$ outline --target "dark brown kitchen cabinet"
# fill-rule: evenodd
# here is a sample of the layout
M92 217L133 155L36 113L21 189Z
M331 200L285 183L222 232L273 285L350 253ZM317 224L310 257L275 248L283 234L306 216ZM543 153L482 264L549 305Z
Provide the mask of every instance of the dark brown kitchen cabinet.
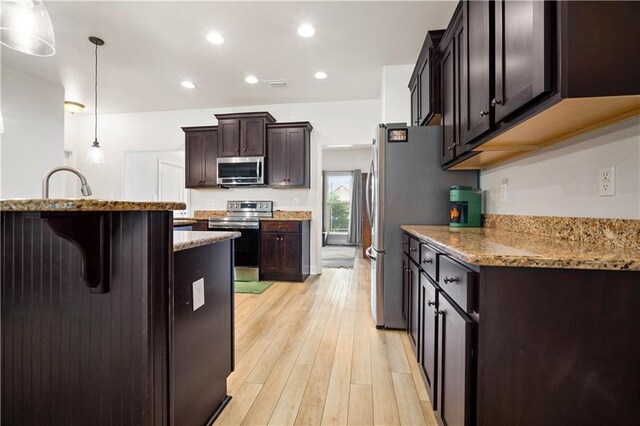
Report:
M410 288L410 299L409 332L410 342L419 360L420 358L419 342L420 342L419 336L420 332L419 309L420 277L420 271L417 265L412 261L410 261L410 278L409 282Z
M184 127L182 128L185 133L185 186L188 188L211 187L217 187L217 173L216 169L217 165L218 149L218 130L217 126L203 126L199 127Z
M440 64L440 90L442 138L441 147L441 163L446 163L454 159L462 144L460 140L460 73L461 68L460 60L464 57L461 50L464 38L463 10L460 3L455 12L451 24L444 36L441 45Z
M492 80L490 71L491 65L491 38L490 14L493 4L487 0L479 0L464 2L464 17L465 29L460 51L462 57L460 77L460 108L461 114L460 121L462 150L464 151L468 148L467 144L491 129L491 94Z
M437 368L438 360L437 356L438 344L437 339L438 317L437 313L438 309L438 291L436 286L428 277L425 273L422 273L420 281L421 285L420 302L421 309L420 324L421 333L420 338L420 351L422 355L419 364L426 388L433 408L437 409Z
M472 342L472 330L473 322L442 292L438 302L438 315L439 319L438 330L438 352L439 368L437 406L438 415L445 425L469 425L476 420L472 418Z
M264 280L295 281L304 281L310 272L310 221L305 221L261 221L260 244L260 277Z
M310 135L312 128L309 122L294 122L292 123L280 123L270 124L267 128L267 173L269 185L275 187L297 187L310 188Z
M256 157L265 156L266 134L266 128L267 124L274 123L276 119L267 112L258 112L254 113L215 114L218 120L219 136L219 153L220 157L226 157L247 156Z
M405 253L403 253L402 268L402 279L403 297L402 312L402 316L406 329L409 330L410 310L411 279L410 270L411 272L409 256Z
M495 122L501 121L539 96L551 90L551 49L550 31L552 23L550 17L551 2L533 0L515 1L495 0L495 92L490 104L495 107ZM476 48L482 49L485 41L476 41ZM473 6L473 10L478 10L479 16L482 6Z
M437 48L441 38L445 30L428 31L424 41L415 67L409 82L409 87L411 94L411 117L412 121L411 125L418 125L439 124L439 116L440 112L439 105L439 69L437 63L438 54Z

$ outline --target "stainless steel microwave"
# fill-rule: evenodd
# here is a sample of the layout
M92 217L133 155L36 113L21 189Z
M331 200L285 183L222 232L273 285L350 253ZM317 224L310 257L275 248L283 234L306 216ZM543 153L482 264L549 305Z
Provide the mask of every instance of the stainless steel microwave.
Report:
M229 157L227 158L217 158L217 184L225 186L254 185L264 185L264 157Z

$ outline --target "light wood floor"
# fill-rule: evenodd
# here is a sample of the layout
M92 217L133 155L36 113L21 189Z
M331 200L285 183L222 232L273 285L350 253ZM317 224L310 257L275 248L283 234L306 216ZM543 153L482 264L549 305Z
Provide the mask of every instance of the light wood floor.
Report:
M321 276L309 278L305 283L277 282L261 295L236 294L236 368L228 380L228 393L234 397L218 419L215 425L314 425L318 424L351 425L437 425L406 332L375 329L371 318L369 290L370 284L369 264L357 256L355 269L325 269Z

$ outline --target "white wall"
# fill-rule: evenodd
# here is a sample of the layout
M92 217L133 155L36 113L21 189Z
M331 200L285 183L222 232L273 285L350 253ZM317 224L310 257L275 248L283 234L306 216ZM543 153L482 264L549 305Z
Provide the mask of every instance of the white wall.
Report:
M401 65L387 66L383 67L382 75L381 94L381 122L385 123L404 122L411 125L410 94L408 87L409 80L413 71L414 65L410 64L408 65Z
M6 66L1 66L2 116L5 128L1 138L0 181L0 198L41 198L41 181L44 174L50 169L64 164L64 88L44 81ZM51 179L50 196L63 196L63 174L57 174Z
M370 168L372 152L371 144L358 147L346 148L326 149L323 151L322 166L322 170L331 171L345 171L359 169L364 173L368 173Z
M320 255L320 232L321 203L320 174L322 159L322 146L341 144L370 144L380 117L380 100L364 100L360 101L267 105L212 109L204 109L103 115L99 117L99 140L106 154L106 164L97 166L84 163L85 154L92 140L93 128L93 118L89 115L78 115L68 119L65 137L65 147L77 150L78 166L87 176L97 198L122 198L123 192L124 152L133 151L184 150L184 134L180 127L216 124L215 113L259 111L269 111L279 122L296 121L310 121L314 128L311 137L311 189L283 189L253 188L221 190L191 190L191 205L193 210L225 209L225 201L243 199L265 199L274 201L274 208L285 210L310 210L314 219L311 228L311 273L319 273Z
M481 172L481 186L485 193L485 213L502 214L586 217L640 219L640 117L633 118L573 138L543 151L501 166ZM615 196L601 198L598 194L598 174L601 167L615 166ZM501 201L500 187L504 179L508 182L507 201Z

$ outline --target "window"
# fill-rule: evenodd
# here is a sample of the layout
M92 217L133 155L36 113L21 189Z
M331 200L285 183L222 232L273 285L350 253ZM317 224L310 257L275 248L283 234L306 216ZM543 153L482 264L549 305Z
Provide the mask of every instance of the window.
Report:
M327 221L326 230L330 233L348 233L350 220L351 206L352 177L351 173L337 172L326 172L325 197L326 202L325 209L325 217Z

